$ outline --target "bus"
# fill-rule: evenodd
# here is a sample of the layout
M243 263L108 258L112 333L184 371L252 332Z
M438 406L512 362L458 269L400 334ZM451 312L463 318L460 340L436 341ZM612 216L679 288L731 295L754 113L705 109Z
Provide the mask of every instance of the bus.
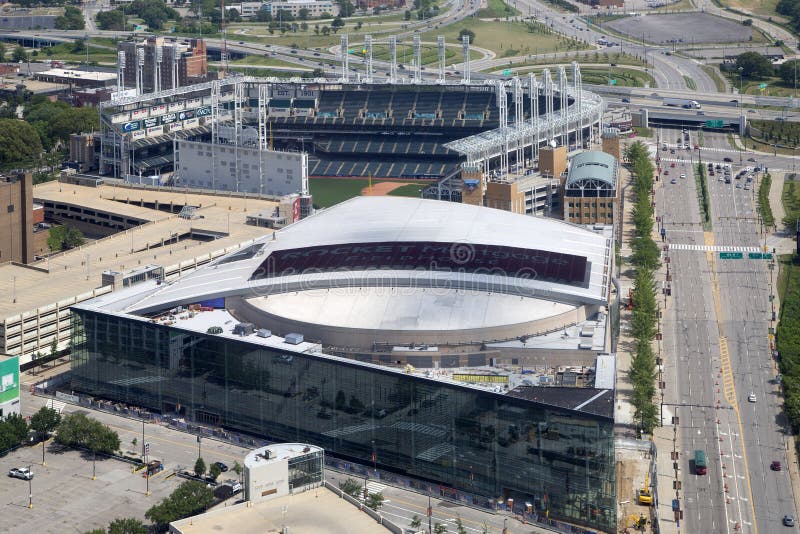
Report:
M707 472L707 466L706 455L703 450L695 450L694 456L695 464L695 475L705 475Z

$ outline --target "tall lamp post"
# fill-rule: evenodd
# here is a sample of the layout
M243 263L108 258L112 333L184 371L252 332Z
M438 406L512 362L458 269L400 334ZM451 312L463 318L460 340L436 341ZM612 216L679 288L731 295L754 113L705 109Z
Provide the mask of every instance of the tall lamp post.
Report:
M28 508L31 509L33 508L32 499L32 471L30 471L30 464L28 467L29 472L29 476L28 480L29 484L29 503Z

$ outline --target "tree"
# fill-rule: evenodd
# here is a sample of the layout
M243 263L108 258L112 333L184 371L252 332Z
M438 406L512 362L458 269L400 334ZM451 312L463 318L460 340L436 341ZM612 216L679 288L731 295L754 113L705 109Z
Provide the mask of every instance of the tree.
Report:
M273 18L271 14L264 9L260 9L257 13L255 19L258 22L262 22L267 23L272 22Z
M174 521L200 513L209 507L213 501L213 494L211 489L207 488L205 484L197 481L185 481L174 492L159 503L146 511L145 517L162 528Z
M321 31L324 36L328 36L330 33L330 28L327 26L323 26Z
M13 62L24 62L28 60L28 54L25 48L21 46L17 46L14 50L12 57Z
M98 528L87 531L83 534L107 534L106 530L103 528Z
M361 494L361 484L353 478L348 478L339 484L339 488L340 490L354 498L358 498Z
M15 119L0 119L0 167L5 169L25 167L31 165L41 155L42 147L38 132L34 127L26 122Z
M30 428L42 437L55 431L58 427L61 421L61 415L54 409L44 406L37 411L30 419Z
M68 250L82 245L85 241L82 233L74 227L61 225L63 226L52 227L49 231L49 235L47 241L49 247L51 251L56 252L62 250Z
M199 477L201 477L205 474L206 470L206 465L202 457L198 457L194 466L194 470L195 474Z
M112 30L123 31L125 28L125 17L124 12L120 9L115 9L113 10L105 11L97 13L96 18L97 23L100 29L105 30Z
M226 18L228 22L241 22L242 18L238 10L234 8L232 8L226 11Z
M746 52L737 56L736 63L736 69L742 68L742 76L750 78L754 77L759 78L771 76L774 72L774 68L771 62L764 56L756 52Z
M116 519L110 523L107 529L108 534L148 534L149 530L144 524L143 522L135 518L125 518L121 519Z
M411 18L411 11L409 10L405 10L404 15L404 19L405 21L409 21Z
M382 507L384 500L384 496L380 493L369 493L365 503L367 507L375 511Z
M302 21L307 21L310 15L310 10L306 8L302 8L298 10L298 18Z
M354 4L348 0L338 0L340 7L340 17L348 17L352 16L355 10Z
M235 473L241 478L242 473L243 469L242 465L237 462L239 461L235 461L233 466L232 466L231 470Z
M209 475L215 482L221 473L221 469L217 463L212 463L209 470Z
M56 18L55 23L55 28L63 30L81 30L85 28L85 22L83 14L80 9L73 6L66 6L64 14Z
M12 413L5 419L4 424L8 428L9 434L15 443L20 443L26 439L28 435L28 424L25 419L25 418L18 414Z
M749 18L742 21L742 25L747 26L747 27L752 26L753 22L754 21L750 18Z
M6 53L6 49L5 44L1 43L0 44L0 61L3 61L5 58Z
M421 519L416 513L411 519L409 526L414 529L419 528L421 525Z
M778 70L778 73L782 80L784 84L791 87L794 86L797 80L797 68L800 67L800 61L796 60L790 60L792 61L787 61L781 64Z
M456 530L458 534L467 534L467 531L462 522L460 515L457 515L456 522L455 521Z
M461 41L465 35L468 36L470 45L471 44L473 44L475 40L476 35L473 31L467 28L463 28L459 33L459 41Z
M345 26L345 24L341 17L335 17L331 23L331 27L335 34L339 29L340 29Z
M120 440L118 434L102 423L81 413L74 413L62 417L55 438L55 442L65 446L77 448L86 448L94 452L110 454L118 450L120 446Z
M447 533L447 526L438 522L434 524L433 534L443 534Z

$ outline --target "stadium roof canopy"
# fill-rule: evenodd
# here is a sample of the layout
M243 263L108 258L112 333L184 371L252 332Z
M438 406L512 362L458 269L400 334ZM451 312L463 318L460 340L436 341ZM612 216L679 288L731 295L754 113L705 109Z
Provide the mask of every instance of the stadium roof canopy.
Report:
M572 158L568 175L566 182L566 187L576 186L583 182L594 182L612 190L616 190L617 174L617 163L614 157L604 152L596 151L587 151L577 154Z
M252 297L291 292L341 287L405 287L481 291L517 295L573 304L606 304L610 271L611 239L582 227L551 219L521 216L509 212L464 204L387 196L383 197L357 197L325 210L259 240L254 244L162 287L139 302L128 306L126 311L144 313L212 298L232 296Z

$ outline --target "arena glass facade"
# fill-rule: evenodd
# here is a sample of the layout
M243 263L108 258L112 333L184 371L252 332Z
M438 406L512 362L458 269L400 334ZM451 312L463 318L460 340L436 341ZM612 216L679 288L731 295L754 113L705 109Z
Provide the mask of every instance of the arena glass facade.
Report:
M378 467L433 481L488 498L514 498L517 504L530 502L538 513L611 533L615 527L615 476L613 419L401 373L371 365L265 347L256 343L194 332L144 321L140 318L73 308L72 343L72 388L86 394L148 408L157 413L178 414L195 421L285 442L305 442L323 447L329 454L369 465L373 458Z

